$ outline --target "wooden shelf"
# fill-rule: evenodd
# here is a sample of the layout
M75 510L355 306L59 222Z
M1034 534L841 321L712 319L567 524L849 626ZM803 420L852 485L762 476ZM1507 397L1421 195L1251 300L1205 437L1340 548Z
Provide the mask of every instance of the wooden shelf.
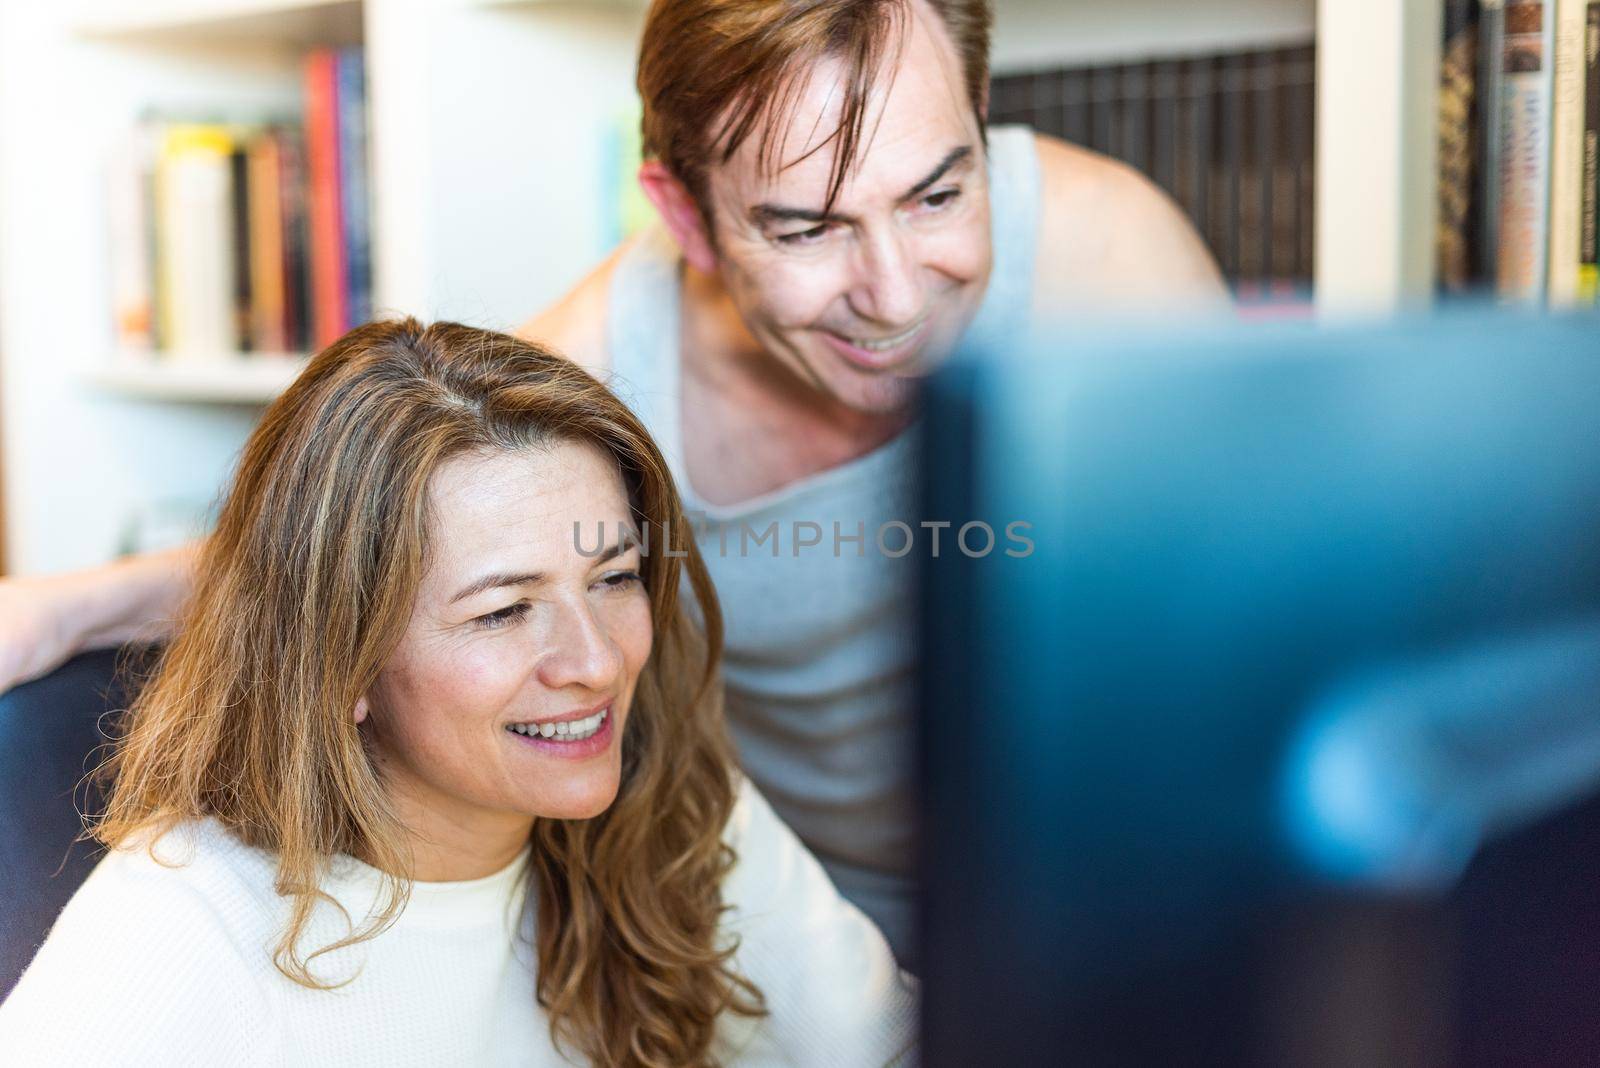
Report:
M305 368L307 357L290 354L225 354L209 359L197 357L178 358L133 353L116 356L108 366L91 375L90 382L95 388L133 398L185 403L264 405L276 398Z
M243 44L273 43L299 47L360 43L364 34L361 0L142 0L137 4L107 0L92 0L84 5L73 26L80 36L96 39L186 45Z

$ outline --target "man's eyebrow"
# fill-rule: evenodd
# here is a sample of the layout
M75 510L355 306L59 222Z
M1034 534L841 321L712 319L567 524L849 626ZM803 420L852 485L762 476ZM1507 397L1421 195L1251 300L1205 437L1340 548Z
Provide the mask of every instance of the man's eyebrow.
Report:
M944 158L928 175L916 184L900 198L902 202L915 199L935 184L957 165L971 158L973 154L972 146L968 145L953 149Z
M764 224L784 222L837 223L850 221L847 217L834 213L829 213L811 209L788 207L764 203L751 208L750 215L757 224Z
M850 222L850 218L841 214L809 209L763 203L751 208L750 215L757 225L784 222L806 222L816 224ZM953 168L972 157L974 149L969 145L952 149L931 172L900 197L901 202L915 199L939 181Z

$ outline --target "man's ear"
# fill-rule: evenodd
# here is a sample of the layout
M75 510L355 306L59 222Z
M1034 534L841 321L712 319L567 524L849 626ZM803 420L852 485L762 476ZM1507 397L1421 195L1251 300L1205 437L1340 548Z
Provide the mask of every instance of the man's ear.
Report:
M654 205L691 266L705 274L715 273L717 265L706 224L698 205L686 186L660 160L644 161L637 177L645 194Z
M355 723L359 725L364 722L368 715L370 710L369 700L364 694L358 701L355 707L354 714Z

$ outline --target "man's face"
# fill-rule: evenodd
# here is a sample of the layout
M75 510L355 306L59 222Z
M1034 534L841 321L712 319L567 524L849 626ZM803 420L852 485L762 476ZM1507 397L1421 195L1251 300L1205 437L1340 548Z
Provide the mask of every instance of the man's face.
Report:
M903 48L876 80L863 131L863 148L831 212L822 213L834 166L833 145L815 151L838 128L843 64L831 59L816 64L793 112L776 135L778 174L760 164L758 138L749 139L726 165L711 168L708 198L721 278L746 325L769 353L813 388L858 412L888 412L907 405L915 378L951 351L981 305L992 264L987 172L981 133L964 88L960 59L936 15L914 2Z

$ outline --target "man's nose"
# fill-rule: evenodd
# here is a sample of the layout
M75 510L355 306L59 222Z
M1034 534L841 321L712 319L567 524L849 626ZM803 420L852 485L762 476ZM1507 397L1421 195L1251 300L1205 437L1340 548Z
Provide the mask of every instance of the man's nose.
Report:
M606 690L613 686L622 669L621 652L601 621L585 601L563 606L551 623L539 665L540 682L552 689L580 687L595 691Z
M891 230L871 236L861 247L858 280L852 302L858 315L889 328L905 327L920 319L925 310L925 296L913 242L906 235Z

